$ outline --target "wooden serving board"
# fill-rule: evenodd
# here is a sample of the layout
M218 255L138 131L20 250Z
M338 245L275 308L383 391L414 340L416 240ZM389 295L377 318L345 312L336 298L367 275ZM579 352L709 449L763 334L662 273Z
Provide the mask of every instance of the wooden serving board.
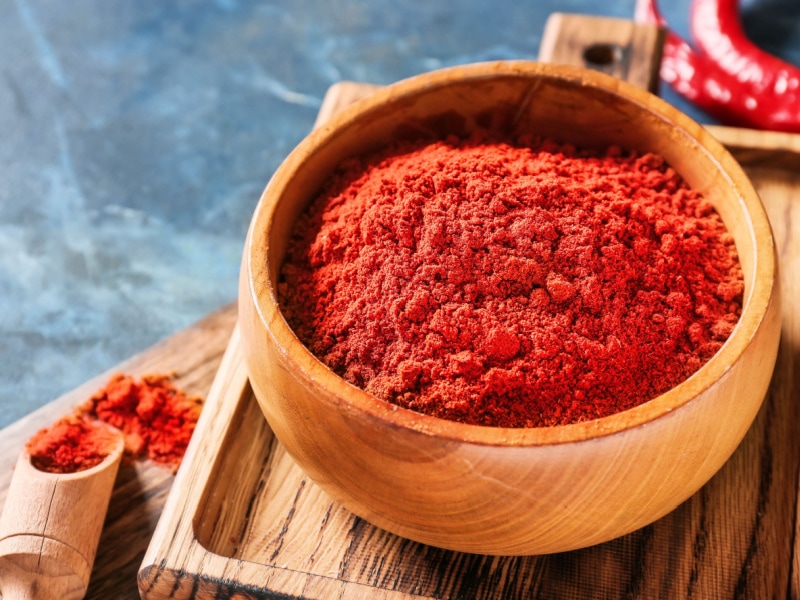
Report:
M138 575L144 599L203 597L378 598L392 599L431 598L737 598L782 597L800 592L800 580L795 558L796 508L800 459L800 382L797 371L800 348L800 315L795 300L800 292L800 180L789 163L800 164L798 137L721 128L714 131L735 148L766 203L777 237L785 302L783 338L772 387L758 418L738 451L714 479L674 512L650 526L611 542L576 552L534 557L496 557L460 554L413 543L372 526L334 502L302 473L273 437L252 395L235 330L207 401L202 422ZM332 88L325 101L321 119L373 87L344 83ZM779 166L770 165L770 155L782 157Z
M50 424L99 388L113 371L130 373L175 372L178 386L207 398L199 425L178 475L148 461L123 465L117 479L86 598L224 598L388 599L611 598L800 598L800 545L797 515L800 445L800 223L800 136L715 127L713 131L744 165L765 202L777 239L783 299L783 331L778 360L769 394L755 423L733 457L705 487L675 511L648 527L608 543L569 553L528 557L496 557L455 553L414 543L380 530L349 513L308 480L274 439L251 394L238 342L235 305L229 306L85 384L0 432L0 504L4 501L14 462L23 444L39 428ZM342 83L332 87L325 99L318 122L374 88L364 84Z

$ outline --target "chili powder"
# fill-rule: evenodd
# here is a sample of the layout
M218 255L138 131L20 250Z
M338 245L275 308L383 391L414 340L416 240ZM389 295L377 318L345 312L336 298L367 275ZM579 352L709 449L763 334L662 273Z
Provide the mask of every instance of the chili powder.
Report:
M453 137L432 143L399 144L372 155L346 160L297 223L282 267L278 293L286 320L309 350L349 382L386 401L432 416L473 424L508 427L554 426L602 417L637 406L685 380L718 351L740 318L744 285L734 241L711 204L686 184L661 156L611 147L598 152L527 135L509 142L478 133L467 140Z
M110 378L104 387L91 396L79 409L79 413L87 417L96 418L117 428L123 433L126 454L132 457L144 457L175 468L180 464L193 433L202 408L202 402L200 398L187 395L172 383L168 375L158 374L147 374L138 379L130 375L118 373Z
M116 447L118 435L108 428L96 422L90 422L73 415L70 415L59 420L49 427L39 430L26 444L26 450L30 456L31 464L38 470L54 473L73 473L89 469L101 463Z

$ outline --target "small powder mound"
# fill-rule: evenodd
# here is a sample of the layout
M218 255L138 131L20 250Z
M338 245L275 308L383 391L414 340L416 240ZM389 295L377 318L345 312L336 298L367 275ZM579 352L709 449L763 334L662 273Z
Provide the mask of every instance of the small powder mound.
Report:
M133 457L146 457L160 463L175 467L180 464L192 435L201 411L202 402L199 398L187 395L173 384L168 375L154 374L143 375L139 381L130 375L114 374L102 389L97 392L78 409L83 415L96 418L113 426L122 431L125 441L126 453Z
M39 431L26 443L26 450L30 456L31 464L38 470L54 473L73 473L89 469L101 463L116 447L118 436L106 426L70 415L61 419L49 427Z
M288 323L311 351L345 379L384 400L437 417L474 424L509 427L551 426L598 418L639 405L685 380L718 351L740 318L744 283L733 240L710 203L689 188L662 157L612 148L596 152L529 136L510 142L478 134L467 140L452 138L433 143L397 145L373 156L347 160L297 224L282 269L278 295Z

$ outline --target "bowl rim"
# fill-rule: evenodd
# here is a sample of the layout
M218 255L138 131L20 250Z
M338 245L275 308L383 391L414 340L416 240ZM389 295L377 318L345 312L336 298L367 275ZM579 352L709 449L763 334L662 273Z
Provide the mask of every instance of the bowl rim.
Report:
M281 347L282 355L300 375L327 390L326 398L344 412L422 434L457 442L491 446L540 446L586 441L642 426L689 404L700 397L739 360L765 317L774 298L777 267L772 231L763 204L742 168L725 147L699 124L661 98L615 77L584 68L529 60L502 60L461 65L423 73L380 88L346 108L307 135L278 167L262 193L252 218L246 239L244 263L247 288L261 324ZM720 166L719 173L725 182L736 189L741 210L750 217L748 228L753 248L753 270L752 285L747 285L740 318L726 342L700 369L675 387L636 407L597 419L547 427L511 428L468 424L423 414L383 401L345 380L331 370L300 341L281 313L273 283L266 272L267 244L260 243L269 239L275 198L279 197L306 155L329 142L343 129L364 118L372 110L387 103L394 103L444 85L455 79L489 79L498 76L552 78L572 85L599 88L651 112L671 125ZM266 282L265 295L258 295L256 282L260 279Z

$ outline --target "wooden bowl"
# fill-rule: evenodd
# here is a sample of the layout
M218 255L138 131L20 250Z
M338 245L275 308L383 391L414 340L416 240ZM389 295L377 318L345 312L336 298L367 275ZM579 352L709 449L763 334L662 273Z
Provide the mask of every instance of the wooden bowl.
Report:
M655 96L611 77L582 69L529 62L501 62L463 66L430 73L391 85L360 101L309 135L287 158L266 187L252 220L242 261L238 318L253 391L275 435L308 476L352 512L380 527L416 541L458 551L502 555L540 554L571 550L606 541L643 527L674 509L707 482L734 452L760 408L771 378L779 340L780 315L774 243L764 208L745 174L726 150L703 128ZM692 377L664 394L636 408L597 420L547 428L512 429L467 425L423 415L386 403L342 380L306 349L284 320L276 300L276 281L293 224L343 157L374 150L414 131L441 134L472 129L476 122L509 132L533 132L581 146L618 145L661 154L689 183L712 201L735 239L746 281L742 318L721 350Z

